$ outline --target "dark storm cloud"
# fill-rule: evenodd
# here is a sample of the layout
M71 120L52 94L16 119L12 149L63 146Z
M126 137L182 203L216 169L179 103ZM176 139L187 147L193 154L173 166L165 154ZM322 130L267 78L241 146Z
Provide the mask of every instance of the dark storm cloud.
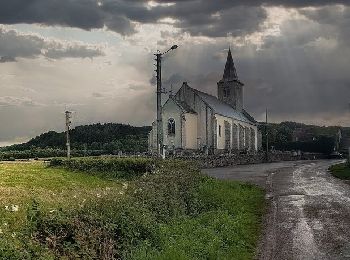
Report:
M130 35L136 32L135 22L142 23L155 23L164 18L172 18L176 20L174 26L179 28L193 35L203 35L213 37L232 35L243 35L259 29L259 25L266 17L265 10L261 7L265 5L295 7L319 6L330 4L348 4L348 0L267 0L263 1L253 0L249 1L233 0L225 0L215 1L211 0L171 1L157 1L161 4L152 7L146 4L149 1L111 0L3 0L0 4L0 23L7 24L12 24L25 23L30 24L37 23L51 26L56 25L80 28L87 30L106 27L110 30L117 32L123 35Z
M325 6L327 7L322 7L311 10L301 10L300 12L310 19L320 24L325 28L332 28L333 31L336 32L336 37L340 45L347 47L350 39L350 7L338 6Z
M55 40L50 40L34 34L22 34L14 30L7 30L0 27L0 63L12 62L16 61L16 58L35 58L39 56L43 56L52 59L58 59L70 57L75 58L91 58L103 55L103 52L99 48L80 43L68 43Z
M212 37L221 37L230 34L233 36L238 36L247 34L251 33L255 31L259 28L259 24L266 19L266 12L263 8L259 7L252 7L248 8L240 6L226 10L222 10L220 13L215 14L211 14L209 18L207 13L195 13L184 18L174 25L180 28L183 28L184 31L188 32L192 35L202 35Z

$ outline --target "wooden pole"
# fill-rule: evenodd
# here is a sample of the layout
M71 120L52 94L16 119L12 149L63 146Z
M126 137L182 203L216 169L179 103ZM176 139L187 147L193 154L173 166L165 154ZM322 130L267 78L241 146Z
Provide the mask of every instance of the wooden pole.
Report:
M269 154L268 156L269 149L269 145L268 130L268 110L266 107L266 119L265 126L266 142L266 162L270 161L269 160Z

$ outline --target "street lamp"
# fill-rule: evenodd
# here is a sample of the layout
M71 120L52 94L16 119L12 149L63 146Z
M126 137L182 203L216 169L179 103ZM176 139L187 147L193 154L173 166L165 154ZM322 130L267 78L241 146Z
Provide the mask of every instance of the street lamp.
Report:
M159 51L155 54L156 58L156 70L157 76L156 74L157 80L157 92L156 90L157 96L157 148L159 158L162 154L163 152L163 148L162 127L162 119L161 94L165 92L162 90L161 69L161 64L162 56L172 50L174 50L178 48L178 46L174 44L171 48L166 51L162 53Z

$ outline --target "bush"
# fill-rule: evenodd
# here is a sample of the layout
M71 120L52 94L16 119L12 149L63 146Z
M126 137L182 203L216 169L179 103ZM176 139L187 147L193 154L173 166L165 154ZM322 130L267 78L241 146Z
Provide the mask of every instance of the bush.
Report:
M259 231L261 215L263 210L264 195L263 191L251 185L215 180L201 175L196 165L187 162L177 161L164 161L156 163L156 169L149 175L144 175L129 182L126 192L123 196L116 198L105 197L88 201L79 209L67 211L59 210L52 212L46 212L34 201L27 214L28 224L26 233L32 245L39 246L35 256L46 253L45 248L56 258L76 259L80 258L87 259L248 259L253 257ZM122 162L118 159L99 159L94 162L74 159L69 163L65 160L54 159L50 162L54 166L61 166L79 170L83 169L104 171L124 169L125 165L136 163L129 160ZM135 166L131 166L134 172L142 172L149 163L155 163L146 159L141 159ZM32 257L34 253L28 253Z
M40 209L35 210L35 204L28 212L28 216L32 215L28 220L29 233L35 242L44 248L48 248L57 258L66 257L69 259L122 259L126 258L131 248L136 247L142 242L147 242L153 245L157 244L156 240L158 236L157 233L156 220L150 212L146 210L141 206L133 203L130 199L124 199L115 204L115 200L107 199L102 199L98 201L92 201L86 206L74 211L66 211L58 210L54 212L45 212ZM35 212L33 215L30 212Z
M50 162L50 166L55 167L59 166L71 170L82 171L107 177L118 178L130 178L140 176L144 174L153 170L155 166L156 162L155 160L146 158L87 158L71 159L53 158Z

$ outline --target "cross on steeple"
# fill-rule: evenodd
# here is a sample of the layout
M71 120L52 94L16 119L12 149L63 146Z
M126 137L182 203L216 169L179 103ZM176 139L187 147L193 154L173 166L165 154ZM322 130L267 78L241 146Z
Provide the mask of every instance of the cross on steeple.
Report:
M230 47L229 49L227 59L225 66L223 77L223 80L237 80L238 78L235 66L233 60L232 55Z

